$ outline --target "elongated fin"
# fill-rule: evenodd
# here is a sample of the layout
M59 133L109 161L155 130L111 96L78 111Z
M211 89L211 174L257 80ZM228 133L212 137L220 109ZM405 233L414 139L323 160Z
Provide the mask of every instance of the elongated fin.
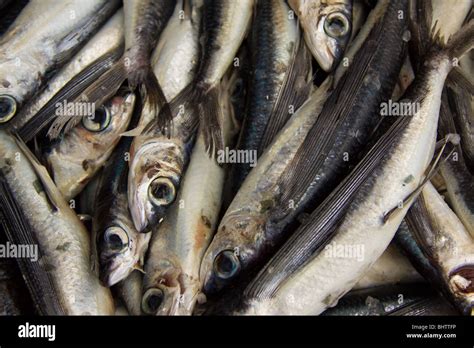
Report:
M454 67L456 68L453 68L448 76L447 80L447 84L456 86L457 87L469 93L471 96L474 95L474 86L472 82L465 76L463 72L459 67Z
M27 143L31 140L46 126L56 117L56 111L58 107L58 103L61 103L75 100L83 91L103 74L119 59L123 52L123 45L97 59L72 79L59 91L36 113L34 117L20 128L17 132L20 137ZM18 119L22 119L22 114L18 114ZM21 110L28 110L28 106Z
M199 106L199 118L201 131L203 135L207 153L211 157L215 157L217 160L217 152L224 149L222 134L221 117L220 115L221 109L219 105L219 86L210 89L206 94L204 101Z
M425 177L418 187L405 198L400 206L406 206L420 194L424 187L429 181L438 171L441 164L447 161L455 149L452 145L449 150L445 152L446 148L449 142L453 145L458 145L460 140L459 135L455 134L447 134L445 138L439 142L441 148L430 166L427 170L427 173ZM384 216L384 221L385 223L392 219L396 216L401 212L398 205L387 212Z
M470 20L457 32L449 39L444 49L451 59L459 59L474 47L474 20Z
M275 103L270 117L265 129L258 151L258 157L263 151L273 140L276 135L283 127L292 114L290 111L290 105L295 113L308 97L312 87L311 70L311 54L307 48L303 39L299 36L294 49L293 58L289 67Z
M261 299L271 297L288 278L318 254L333 236L346 213L351 203L361 187L366 183L373 173L383 162L386 155L401 137L406 127L410 121L408 117L403 117L398 119L370 150L348 176L337 187L310 216L307 223L300 227L286 242L249 285L243 295L248 299Z
M303 143L299 148L292 161L280 178L278 185L281 189L281 196L280 201L285 202L293 201L297 204L305 194L308 188L325 161L328 153L334 144L337 131L345 120L345 116L349 114L354 103L354 99L362 85L371 61L374 57L373 51L377 45L377 40L369 40L368 45L357 53L352 70L342 76L335 90L329 97L317 119L308 133ZM281 219L292 209L288 205L282 205L275 214ZM382 29L380 22L371 29L380 33ZM324 130L324 136L321 135L321 130Z
M34 261L29 258L17 258L17 262L37 310L42 315L64 315L66 314L60 302L60 299L56 291L53 280L51 276L41 263L44 259L40 248L38 248L38 260ZM34 233L24 214L23 210L19 205L9 187L6 179L0 169L0 223L3 227L9 241L14 244L20 245L39 246Z
M72 101L73 104L80 103L87 103L94 104L94 109L98 109L102 105L115 94L126 79L126 71L123 59L119 59L108 71L98 78L96 82L87 87L81 94ZM69 114L57 116L47 133L50 139L56 139L63 131L67 133L71 129L80 122L83 116L93 116L91 115L72 115Z
M389 312L387 316L415 316L438 315L459 315L459 313L445 300L441 297L437 296L431 296L431 297L415 301Z
M38 160L35 156L26 145L21 138L15 135L15 140L18 146L29 161L42 184L49 201L55 210L59 210L59 208L63 205L62 202L64 199L51 178L47 170Z

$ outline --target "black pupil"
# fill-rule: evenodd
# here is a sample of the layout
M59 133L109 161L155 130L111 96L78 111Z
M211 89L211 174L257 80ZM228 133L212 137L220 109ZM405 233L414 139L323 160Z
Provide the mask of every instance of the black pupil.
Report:
M107 238L108 238L108 242L112 249L120 249L122 248L124 244L123 244L122 240L118 234L109 234Z
M12 108L11 102L9 100L2 98L0 98L0 115L7 115L11 112Z
M155 185L153 189L153 195L158 199L167 199L167 198L170 194L170 190L168 186L163 184L157 184L159 185Z
M344 29L344 22L339 18L332 18L330 21L329 25L332 32L339 34L343 33Z
M235 271L236 267L235 261L234 261L233 257L225 254L227 253L223 253L218 256L218 257L216 261L217 263L217 271L223 275L230 275Z
M156 293L149 296L148 299L147 303L150 310L154 312L155 311L159 308L163 300L163 294L159 293Z
M90 119L101 126L99 127L103 127L103 126L106 122L107 115L106 111L102 108L100 108L100 109L96 111L93 118Z

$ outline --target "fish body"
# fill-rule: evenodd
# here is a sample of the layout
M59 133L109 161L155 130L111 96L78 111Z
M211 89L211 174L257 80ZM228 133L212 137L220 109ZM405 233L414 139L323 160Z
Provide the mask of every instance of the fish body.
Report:
M406 21L398 19L398 11L406 8L406 2L392 2L388 7L385 14L374 27L368 38L357 55L356 62L345 74L325 104L293 156L287 155L288 164L277 177L270 176L268 171L263 174L257 170L263 158L242 186L241 191L246 192L257 190L261 198L243 202L239 199L252 197L238 193L220 224L219 229L208 251L209 257L216 257L226 250L238 249L241 256L236 260L240 265L242 271L263 259L288 235L289 225L295 222L298 215L309 212L316 207L349 172L381 118L379 114L381 103L390 97L403 61L404 51L404 43L401 36L407 26ZM206 263L209 284L208 288L217 287L214 283L224 283L230 280L217 276L210 264ZM270 179L275 181L268 186L261 184ZM293 117L299 117L298 111ZM372 47L376 43L381 46ZM324 128L324 136L320 133ZM251 205L253 210L247 210ZM255 171L255 177L251 177ZM246 220L245 224L240 222Z
M345 293L349 291L384 251L395 233L413 200L404 201L420 184L434 152L442 89L446 78L452 67L450 59L466 51L474 43L469 38L474 28L470 25L454 39L450 41L448 48L435 50L426 57L422 72L418 74L405 97L409 100L420 102L417 112L411 117L398 119L370 151L381 151L377 157L369 152L344 182L351 185L352 189L344 190L345 184L341 184L338 190L323 203L323 210L317 209L307 221L325 221L326 217L337 212L332 210L333 204L340 204L344 201L338 198L337 192L349 192L355 189L355 195L347 209L331 229L333 237L317 235L313 225L309 222L293 235L264 268L246 290L247 306L242 312L248 314L317 314L334 305ZM322 246L329 245L327 240L322 241L318 238L330 238L330 245L353 246L364 246L364 257L357 259L349 255L342 257L334 256L327 250L321 250ZM375 165L377 158L384 158L356 190L353 175L364 168L366 164ZM385 215L397 206L397 202L404 202L389 218ZM385 143L385 139L393 137L390 142Z
M199 300L202 286L199 276L200 266L202 258L215 230L221 205L223 185L226 171L207 155L202 134L198 139L194 149L176 201L169 211L162 224L154 233L146 263L143 290L142 310L148 314L173 315L192 315L195 304ZM231 110L229 90L223 90L220 99L224 139L228 145L236 132Z
M148 230L160 221L164 216L167 209L175 199L184 169L188 161L194 135L188 132L187 119L183 113L173 119L173 136L168 137L156 128L148 126L154 122L145 104L140 125L146 124L149 119L147 127L139 136L135 137L130 150L131 159L129 175L128 198L132 216L136 228L140 233ZM174 16L162 36L158 45L161 49L154 60L155 74L159 77L164 89L163 93L171 98L192 81L196 69L199 51L199 12L198 8L193 7L193 14L181 21L178 16Z
M127 278L118 283L115 287L115 291L125 306L127 310L129 315L133 315L136 316L141 315L141 304L142 284L142 280L143 276L140 271L134 271L129 274Z
M36 240L41 257L38 261L30 260L29 267L21 269L29 287L30 293L37 294L34 298L36 304L49 301L53 304L38 307L40 312L52 314L81 315L109 315L114 313L113 301L109 290L100 285L99 280L92 272L89 258L90 246L88 233L78 217L63 198L50 178L44 175L40 178L24 151L19 146L13 137L2 131L0 135L0 145L2 176L2 198L3 222L19 217L19 221L15 223L16 228L12 229L7 224L7 228L10 232L9 238L32 238ZM5 209L16 211L15 216L5 215ZM50 290L42 294L44 284L50 284ZM46 280L40 281L46 270Z
M2 78L0 82L0 101L2 112L0 116L0 121L4 123L12 119L20 108L37 90L43 86L50 73L65 63L80 47L118 7L120 1L88 0L80 2L74 1L60 1L49 0L45 1L30 1L0 40L0 74ZM44 14L38 17L38 13Z
M95 213L93 223L94 234L98 251L99 277L106 286L111 286L126 278L136 269L142 269L151 233L141 234L135 228L129 210L127 192L128 166L127 158L132 139L123 137L114 153L106 165L101 175L98 192L95 204Z
M12 131L18 131L22 139L27 142L31 140L44 126L58 108L58 103L61 104L65 100L71 102L75 99L70 90L81 88L77 92L85 88L85 84L91 81L101 71L110 67L110 65L120 57L124 40L123 17L123 11L119 10L104 25L71 59L71 61L64 65L48 82L44 89L30 100L26 104L8 124L8 129Z
M250 82L249 103L243 123L238 148L240 150L258 152L264 134L275 107L286 77L290 72L289 70L296 53L296 45L298 44L299 34L298 26L295 18L290 18L288 13L290 9L283 1L265 1L256 3L255 18L251 36L252 68L252 74ZM248 173L252 168L249 163L237 163L232 166L233 173L231 180L236 192L241 185ZM296 86L289 87L294 89Z
M447 292L451 300L463 314L470 315L474 305L474 292L472 274L472 270L474 266L474 244L471 236L462 223L432 185L428 183L423 190L419 198L407 216L407 222L416 239L419 246L432 265L440 275L441 283L439 287Z

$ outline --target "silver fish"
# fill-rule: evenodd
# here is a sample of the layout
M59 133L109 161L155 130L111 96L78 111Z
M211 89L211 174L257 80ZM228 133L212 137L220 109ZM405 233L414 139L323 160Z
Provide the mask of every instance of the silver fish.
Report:
M44 169L28 150L26 146L4 131L0 131L0 165L2 177L0 200L3 218L2 222L9 238L19 244L37 244L39 251L39 260L21 259L20 266L35 303L40 313L51 314L84 315L109 315L114 313L114 304L109 290L100 285L98 278L92 272L89 258L90 246L88 232L64 199Z
M72 102L76 96L80 94L82 90L110 67L112 63L118 60L122 54L124 41L123 16L123 11L119 10L106 23L84 46L79 52L72 57L70 62L64 65L48 82L47 86L30 100L21 108L16 116L8 124L8 130L16 131L25 142L32 140L55 115L58 108L58 103Z
M217 224L218 215L221 207L222 191L226 171L207 155L203 137L200 135L194 148L186 174L183 179L180 192L173 206L169 211L163 223L154 233L146 263L143 290L142 309L146 314L185 315L191 315L195 305L200 298L201 284L199 276L200 264L205 251L211 240ZM237 130L233 117L230 103L229 88L223 88L219 101L221 107L224 142L229 145ZM222 86L228 86L227 82Z
M130 150L131 157L128 184L128 197L131 213L135 227L140 232L145 232L160 221L164 216L166 211L176 197L180 181L186 164L189 159L189 153L192 142L192 133L189 133L188 118L183 114L179 114L173 121L173 136L169 138L161 132L153 127L153 119L146 127L140 135L135 137ZM176 13L172 18L169 25L165 30L158 43L159 51L154 52L159 55L154 62L155 73L163 85L165 96L171 98L178 94L193 79L198 58L199 50L199 24L200 10L193 5L193 10L184 20L180 20ZM146 123L149 118L149 108L145 105L140 124ZM175 11L182 10L179 3Z
M30 1L6 33L0 38L0 123L5 123L14 117L20 108L44 83L48 74L64 64L79 48L119 6L119 1L87 0L80 2L72 0L63 1L47 0Z
M414 199L410 196L419 186L434 153L441 94L446 77L452 68L451 59L461 55L474 46L474 21L454 37L445 48L436 49L426 58L423 73L419 73L406 96L407 100L419 103L419 108L413 116L399 118L343 182L312 215L308 222L291 237L246 289L246 306L239 312L250 314L318 314L334 304L351 289L387 247ZM335 246L363 246L365 251L363 259L356 259L348 255L342 258L320 249L329 242ZM387 219L387 212L393 212Z
M44 156L51 174L59 190L67 200L76 196L104 164L119 141L121 135L127 128L132 116L135 100L135 94L127 92L123 96L117 95L95 112L94 117L84 116L81 123L52 146L45 151Z

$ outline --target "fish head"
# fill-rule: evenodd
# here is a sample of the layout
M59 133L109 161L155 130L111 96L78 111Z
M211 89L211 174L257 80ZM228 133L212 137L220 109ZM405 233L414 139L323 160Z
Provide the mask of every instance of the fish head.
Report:
M155 226L162 221L168 209L174 201L176 197L185 161L184 147L165 137L153 137L143 141L137 141L135 139L131 149L131 162L128 180L128 199L133 222L137 231L142 232Z
M352 27L352 1L348 0L322 0L318 1L310 0L290 0L290 5L296 13L300 22L302 28L305 41L317 62L323 70L328 72L334 69L342 58L346 46L350 38Z
M146 250L151 233L139 234L135 231L132 223L127 224L116 220L113 224L109 224L107 228L102 233L98 234L99 238L98 244L100 252L99 255L99 275L102 282L105 286L109 287L124 279L135 269L141 270Z
M474 264L466 264L456 268L450 272L449 279L449 286L452 294L454 294L455 301L457 304L459 309L461 309L463 315L474 315Z
M157 264L153 265L152 269L147 269L147 281L144 287L141 306L142 312L148 315L176 315L180 303L182 286L181 279L182 270L177 261L172 258L162 257Z
M264 223L256 217L243 214L232 214L224 217L219 226L216 236L211 243L203 259L200 272L201 282L203 285L203 292L207 295L215 294L239 277L243 271L248 269L255 265L262 246L262 238L265 232L264 227Z
M136 98L134 93L130 92L127 92L123 94L118 94L113 97L102 106L96 110L89 116L84 116L78 129L86 141L96 143L108 144L118 141L122 132L126 130L131 120Z
M34 68L32 69L32 62L23 59L19 56L10 55L9 52L3 53L0 52L0 124L9 122L18 112L24 101L29 97L39 84L41 79Z

